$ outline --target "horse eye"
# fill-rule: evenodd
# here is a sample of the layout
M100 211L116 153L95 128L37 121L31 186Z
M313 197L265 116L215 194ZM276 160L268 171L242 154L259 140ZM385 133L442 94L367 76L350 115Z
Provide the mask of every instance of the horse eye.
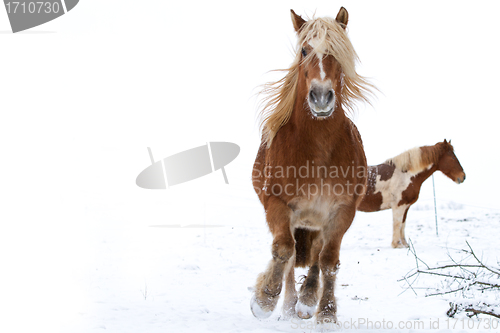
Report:
M307 56L307 52L304 47L303 49L302 47L302 51L301 52L303 57L305 58Z

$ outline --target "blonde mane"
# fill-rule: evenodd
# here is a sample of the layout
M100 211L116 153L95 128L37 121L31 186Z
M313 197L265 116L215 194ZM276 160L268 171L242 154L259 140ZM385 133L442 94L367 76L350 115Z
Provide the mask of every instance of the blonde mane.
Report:
M261 94L267 95L262 102L264 106L260 112L261 128L263 139L269 148L278 130L287 123L292 114L297 94L298 77L302 46L314 40L314 51L324 52L335 57L342 69L343 74L342 79L343 83L342 92L342 106L352 111L356 100L361 100L369 103L368 97L373 87L367 80L356 72L355 66L359 59L344 29L334 18L313 18L305 23L299 31L296 53L294 60L289 68L281 71L288 72L282 79L264 85ZM304 61L308 61L315 52L311 52Z
M419 173L431 165L439 162L439 160L446 149L451 149L453 152L453 148L450 143L444 142L445 143L440 142L433 146L416 147L408 150L386 161L385 163L394 165L398 169L404 172Z

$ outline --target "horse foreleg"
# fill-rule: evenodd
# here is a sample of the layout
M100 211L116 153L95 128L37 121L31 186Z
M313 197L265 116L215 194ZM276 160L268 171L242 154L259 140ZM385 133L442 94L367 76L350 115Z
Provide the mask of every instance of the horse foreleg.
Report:
M298 299L295 284L295 272L294 267L295 263L295 259L293 256L289 261L288 265L289 267L288 272L284 274L286 274L285 283L285 290L283 306L283 314L285 318L292 318L295 314L295 307Z
M306 277L300 289L300 295L295 309L299 318L308 319L312 317L316 310L318 299L319 279L320 275L319 262L319 254L322 250L323 244L321 237L318 235L313 241L311 247L311 263Z
M400 205L402 206L393 207L392 211L393 213L393 238L391 244L393 248L403 248L408 247L405 237L405 223L407 212L409 208L409 205Z
M407 213L410 207L411 206L407 206L404 212L402 219L401 233L401 237L402 243L404 247L409 247L409 246L405 238L405 231L406 223Z
M266 213L266 218L273 237L272 252L272 258L266 270L258 276L254 295L251 301L251 308L254 315L259 318L266 318L270 316L275 307L281 292L283 279L287 266L295 251L295 242L290 227L290 209L281 199L274 197L269 198Z
M324 245L319 257L320 268L322 273L323 285L321 298L319 302L319 306L316 315L317 322L321 324L327 324L336 322L337 318L336 316L337 308L334 292L336 275L340 266L339 256L342 238L345 233L350 226L354 218L356 209L354 205L344 205L339 207L333 219L329 221L328 225L324 227L323 232Z

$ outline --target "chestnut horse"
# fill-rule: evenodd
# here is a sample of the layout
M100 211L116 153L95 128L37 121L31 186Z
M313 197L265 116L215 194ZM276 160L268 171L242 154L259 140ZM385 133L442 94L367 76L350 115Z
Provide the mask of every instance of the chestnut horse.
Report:
M454 149L450 142L444 141L431 146L424 146L411 149L379 165L368 167L368 182L366 194L358 208L359 211L372 212L391 208L393 213L393 231L392 248L408 247L405 237L405 229L407 213L411 205L417 201L422 183L436 171L441 171L449 178L458 184L462 183L465 179L465 174L463 169L454 153Z
M271 259L266 270L258 276L251 304L252 313L259 318L268 318L275 308L286 276L284 312L288 317L297 313L300 318L309 318L315 313L317 322L322 324L335 321L337 308L334 296L334 281L339 268L339 252L343 236L352 223L357 208L366 190L367 172L366 160L360 135L356 127L346 115L345 111L351 108L356 100L368 101L371 85L355 71L357 56L345 31L348 20L348 12L342 6L336 18L317 18L306 21L291 11L293 24L298 36L298 46L294 61L282 80L265 86L263 92L267 94L266 103L261 114L262 141L253 168L253 186L265 209L266 219L273 238ZM318 275L321 269L323 287L317 310L318 297L316 292L312 293L310 288L303 288L298 297L295 289L294 266L308 266L314 259L316 263L311 269Z

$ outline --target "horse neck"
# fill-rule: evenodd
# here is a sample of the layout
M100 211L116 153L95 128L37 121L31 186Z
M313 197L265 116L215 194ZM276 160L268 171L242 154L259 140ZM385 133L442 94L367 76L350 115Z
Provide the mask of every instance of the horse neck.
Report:
M437 164L435 163L433 164L414 176L413 176L414 182L418 182L421 184L420 185L427 179L436 171L438 170Z
M305 99L299 99L295 104L293 113L291 118L292 126L296 143L300 145L303 144L311 149L315 146L321 146L324 150L326 142L332 149L336 141L342 140L342 136L345 132L344 129L346 118L345 114L341 107L337 106L331 116L326 119L321 120L315 119L307 108Z
M415 176L418 177L420 179L422 179L422 182L426 180L428 178L435 172L439 170L440 172L439 164L443 156L443 152L441 151L438 158L436 162L434 163L429 167L429 166L418 174ZM425 149L428 147L421 147L421 149ZM431 147L434 148L434 146Z

